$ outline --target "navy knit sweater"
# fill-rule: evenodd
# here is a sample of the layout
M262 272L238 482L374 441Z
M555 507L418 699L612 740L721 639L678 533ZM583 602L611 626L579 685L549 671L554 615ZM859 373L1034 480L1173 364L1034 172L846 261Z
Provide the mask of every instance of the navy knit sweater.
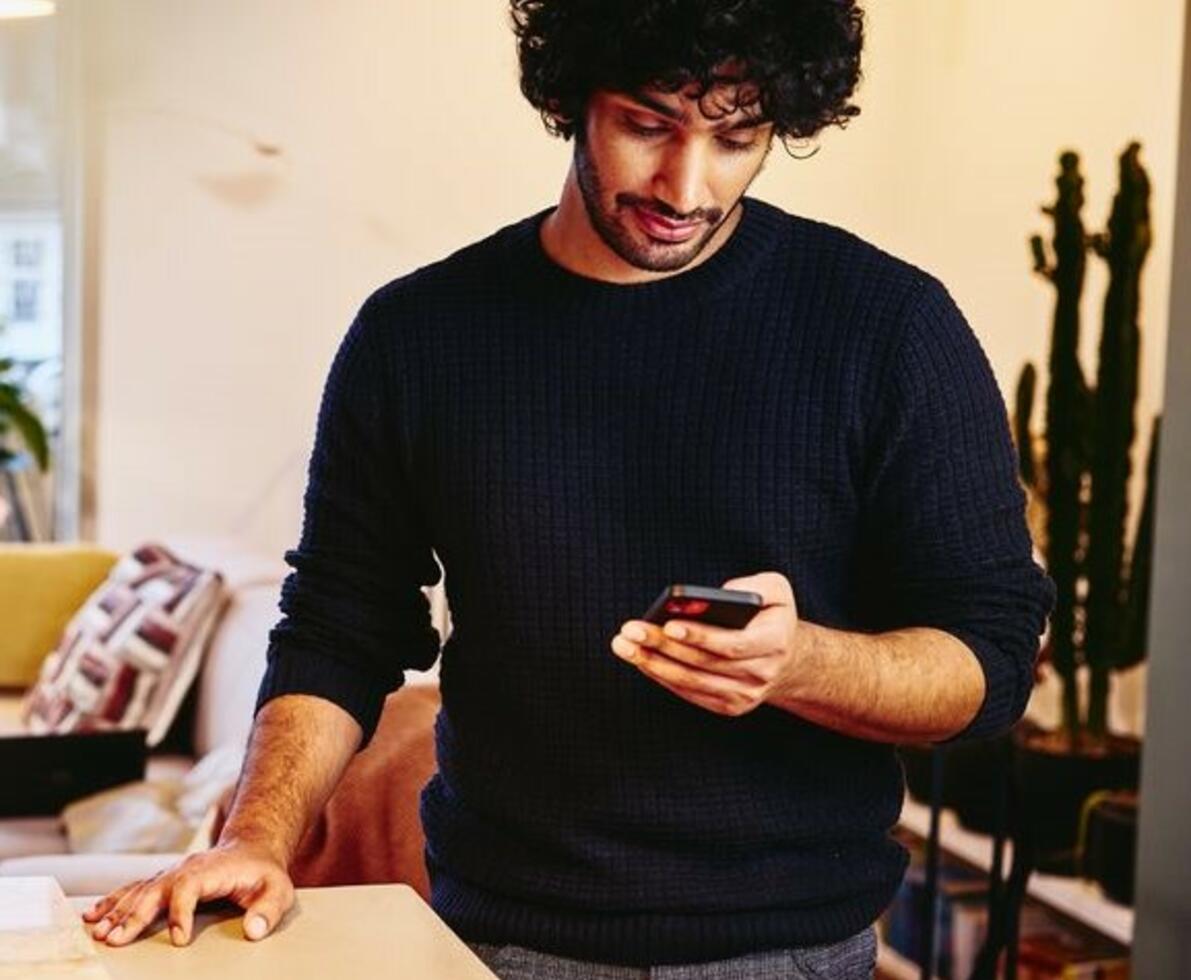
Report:
M768 705L736 718L718 715L680 699L613 654L609 639L671 582L718 585L728 578L774 569L790 578L802 618L828 627L869 632L918 625L947 629L975 651L988 682L985 702L960 739L1004 732L1023 712L1053 586L1032 558L1004 404L978 340L938 279L840 229L746 198L741 224L701 266L646 284L618 285L585 278L555 264L540 246L541 212L378 290L364 303L335 356L320 409L300 542L294 550L257 706L290 691L319 695L346 708L371 738L386 694L441 654L422 588L444 577L454 626L441 652L442 709L435 728L439 769L420 799L434 909L464 939L528 946L581 959L640 965L712 960L770 948L835 942L868 926L893 897L909 856L890 835L903 803L903 775L893 746L844 736Z

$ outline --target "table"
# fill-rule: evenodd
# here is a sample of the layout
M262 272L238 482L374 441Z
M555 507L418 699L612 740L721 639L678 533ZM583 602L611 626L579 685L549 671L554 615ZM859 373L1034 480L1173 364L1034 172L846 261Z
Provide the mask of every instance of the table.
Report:
M241 914L201 912L196 918L192 941L187 947L173 947L162 918L149 933L128 946L112 947L87 939L98 953L97 962L112 980L189 980L193 978L292 980L339 977L369 980L373 977L460 980L494 980L494 975L409 886L396 884L297 889L296 903L279 928L264 940L253 942L243 938ZM79 915L95 898L71 898L68 902ZM80 973L78 977L95 977L95 972ZM54 973L65 978L75 973Z

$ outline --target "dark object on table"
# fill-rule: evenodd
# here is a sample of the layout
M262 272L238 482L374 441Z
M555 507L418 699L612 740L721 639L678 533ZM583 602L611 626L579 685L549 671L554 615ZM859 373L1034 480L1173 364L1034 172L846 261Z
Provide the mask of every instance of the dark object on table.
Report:
M5 790L0 795L0 817L56 815L68 803L95 792L143 778L147 752L144 729L124 731L8 736L0 738L0 771L5 773Z

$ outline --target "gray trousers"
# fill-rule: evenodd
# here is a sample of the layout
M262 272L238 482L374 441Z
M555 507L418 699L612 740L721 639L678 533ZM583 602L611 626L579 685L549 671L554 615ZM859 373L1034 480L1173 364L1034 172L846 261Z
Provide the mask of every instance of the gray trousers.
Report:
M468 947L502 980L872 980L875 968L877 944L875 928L871 926L855 935L835 944L770 950L728 959L700 963L639 967L595 963L567 958L518 946L467 942Z

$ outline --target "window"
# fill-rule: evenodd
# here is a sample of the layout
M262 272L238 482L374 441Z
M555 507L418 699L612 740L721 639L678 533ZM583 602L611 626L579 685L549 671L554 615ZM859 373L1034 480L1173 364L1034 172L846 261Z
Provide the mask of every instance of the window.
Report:
M25 468L19 473L0 473L0 495L8 506L2 509L11 517L16 494L11 476L25 481L19 502L25 521L0 521L0 540L33 536L71 537L77 521L77 482L76 441L64 439L64 385L64 304L63 167L65 150L60 46L61 17L57 14L29 19L0 19L0 359L7 364L0 381L18 388L22 403L36 414L46 432L50 448L50 466L46 473ZM23 458L26 447L11 426L5 434L6 448Z
M40 265L42 258L42 243L34 239L18 239L13 242L12 249L12 265L17 268L34 268Z
M38 317L38 282L29 280L16 280L13 284L13 298L11 319L16 323L37 321Z

